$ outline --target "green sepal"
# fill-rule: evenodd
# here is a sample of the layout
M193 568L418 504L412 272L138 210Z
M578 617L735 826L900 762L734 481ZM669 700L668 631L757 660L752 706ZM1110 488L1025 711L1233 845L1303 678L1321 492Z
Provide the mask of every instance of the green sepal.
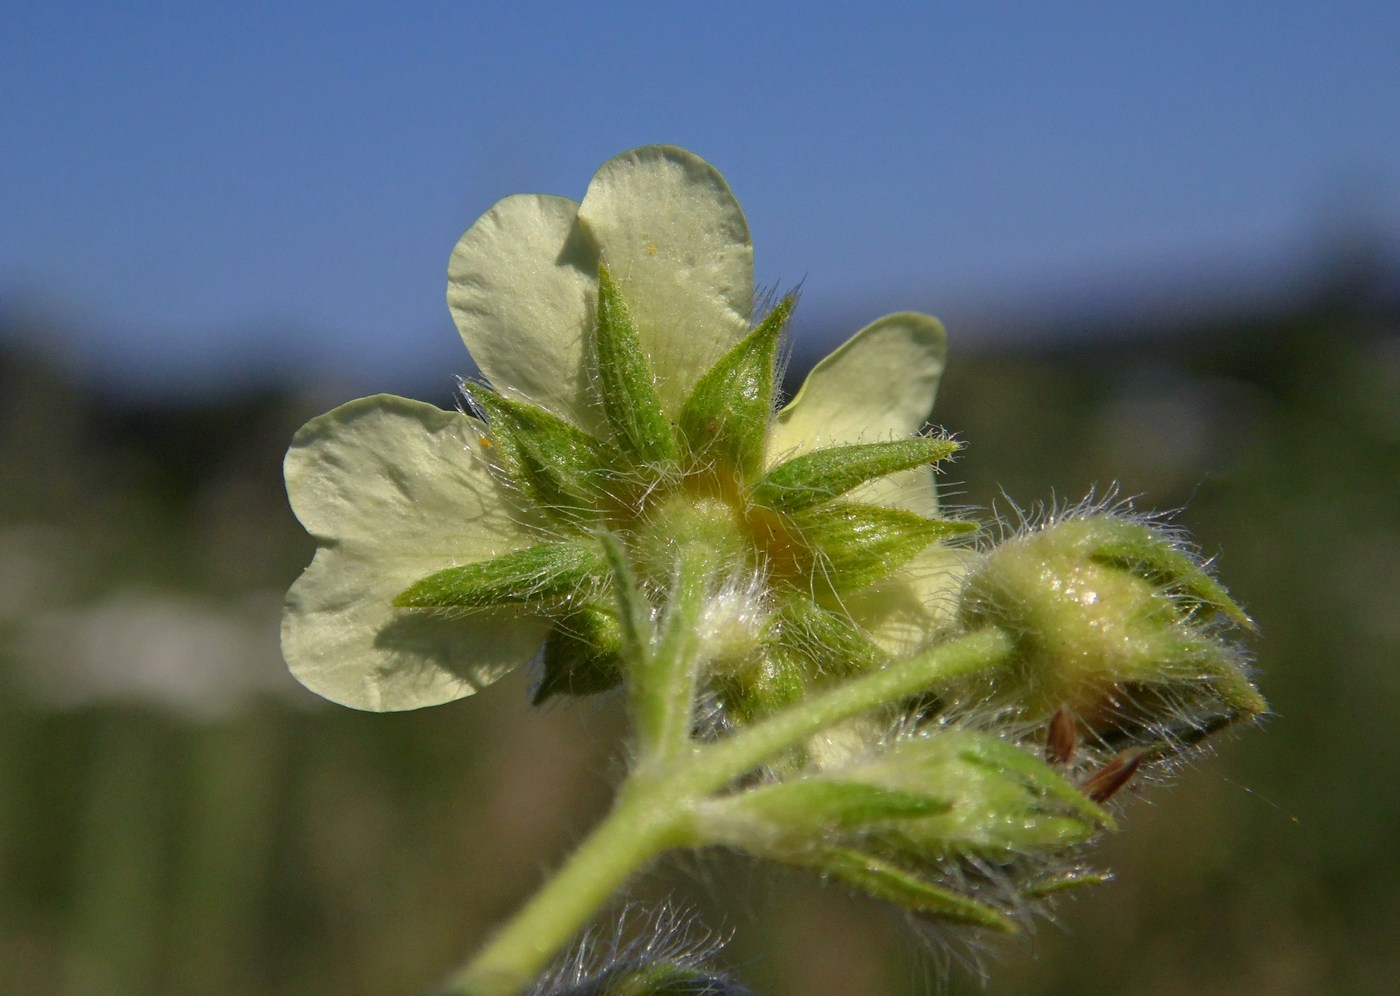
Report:
M1163 587L1177 600L1186 601L1188 609L1199 606L1218 612L1240 625L1253 630L1254 622L1230 596L1224 587L1190 556L1173 543L1165 534L1145 523L1106 518L1091 520L1102 534L1093 544L1089 559L1108 565L1120 567Z
M1155 653L1162 664L1181 676L1179 680L1186 681L1202 676L1207 678L1209 688L1221 702L1231 710L1231 719L1259 716L1268 711L1268 703L1246 675L1244 658L1236 648L1212 637L1209 633L1188 630L1178 625L1156 635L1147 645Z
M409 587L392 601L395 606L403 608L480 609L509 604L537 605L542 608L556 607L592 593L607 577L607 567L594 546L583 543L546 543L505 554L492 559L446 569L427 576Z
M616 535L604 532L598 537L606 564L611 572L618 613L616 620L618 625L618 648L622 661L633 666L640 666L647 660L651 640L650 605L638 581L625 545Z
M811 681L818 682L824 678L841 677L879 667L887 657L861 628L842 612L828 609L802 595L795 595L786 600L777 614L769 641L771 653L774 657L790 661Z
M727 799L726 804L773 827L804 835L867 829L873 825L924 817L945 812L950 805L947 801L919 793L856 781L844 781L833 778L801 778L753 789Z
M799 532L813 559L811 570L813 575L824 580L832 592L839 595L856 590L885 577L930 544L942 538L976 530L976 523L939 519L930 519L912 512L878 505L838 501L791 515L790 520Z
M860 766L854 773L869 781L950 800L947 810L914 823L895 824L867 835L868 844L883 853L921 864L974 856L1000 862L1033 853L1055 853L1090 840L1101 829L1113 826L1110 815L1048 765L1019 748L988 734L947 730L898 742L872 763Z
M741 724L755 722L799 700L824 681L880 666L887 657L854 622L840 612L824 608L802 594L787 597L772 617L760 652L753 657L751 666L714 676L716 691L733 720Z
M1044 877L1019 887L1018 892L1027 899L1035 900L1047 898L1072 889L1106 883L1112 879L1111 873L1087 869L1072 869L1065 872Z
M678 445L673 426L665 412L630 312L606 265L600 263L594 347L594 356L602 405L607 422L620 449L640 464L671 464L677 459Z
M623 678L620 628L612 613L595 606L586 606L554 622L543 648L543 677L531 700L537 705L556 695L582 696L606 692L618 686Z
M989 905L927 881L889 861L875 855L852 849L830 847L802 862L868 895L923 915L989 929L1003 933L1015 933L1018 928L1012 919Z
M1017 783L1036 810L1044 810L1046 802L1058 803L1064 811L1087 826L1111 830L1116 827L1111 815L1039 758L1014 745L989 734L966 733L967 740L959 745L958 756L964 763L983 769L990 778L1005 779Z
M1212 688L1223 702L1234 710L1231 720L1257 717L1269 711L1268 702L1246 676L1238 660L1219 658L1215 670L1211 673L1210 682Z
M770 469L752 488L749 497L754 503L776 511L791 513L825 503L868 481L946 459L958 450L960 444L946 436L920 437L910 439L833 447L796 456Z
M732 720L739 725L745 725L766 717L802 699L808 692L806 661L794 655L775 652L773 647L769 647L757 657L755 665L741 672L717 675L714 679L716 693Z
M541 507L562 521L578 524L595 522L613 499L606 490L609 472L622 464L619 456L612 449L571 423L535 405L500 395L479 386L472 386L467 397L486 416L498 466Z
M694 466L720 465L747 480L762 472L766 434L773 412L775 369L779 336L792 311L794 299L789 297L780 302L750 334L729 350L698 382L683 407L678 420L682 438Z
M1047 811L1051 804L1089 825L1112 828L1112 817L1047 764L1015 744L1009 743L992 734L966 730L946 729L900 740L882 753L872 766L886 773L881 780L952 798L997 798L998 804L967 807L970 815L981 819L982 812Z

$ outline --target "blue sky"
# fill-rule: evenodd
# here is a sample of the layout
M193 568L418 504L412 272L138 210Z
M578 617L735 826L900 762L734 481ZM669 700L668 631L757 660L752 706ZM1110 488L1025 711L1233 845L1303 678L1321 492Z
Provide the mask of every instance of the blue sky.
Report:
M972 315L1179 277L1285 266L1342 223L1362 219L1393 235L1400 230L1400 8L1393 3L660 3L87 3L7 4L0 30L0 313L54 317L57 350L121 383L189 386L244 365L307 377L330 374L367 390L448 362L443 378L466 368L443 304L445 259L456 237L499 196L531 190L580 196L595 166L619 150L657 140L689 146L723 169L751 217L761 281L781 287L803 282L802 314L852 322L915 306L986 333Z

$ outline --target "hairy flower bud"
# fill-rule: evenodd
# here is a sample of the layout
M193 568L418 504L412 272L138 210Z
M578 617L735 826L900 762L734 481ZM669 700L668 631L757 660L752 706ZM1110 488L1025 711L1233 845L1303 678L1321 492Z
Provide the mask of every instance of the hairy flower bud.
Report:
M696 815L703 838L785 863L814 868L864 892L919 912L1001 930L1014 929L1002 912L956 889L957 874L970 862L982 867L1024 865L1038 870L1113 823L1104 811L1051 768L1019 747L990 734L968 730L944 729L875 747L867 756L704 803Z
M1207 715L1238 719L1263 712L1267 706L1247 677L1241 651L1220 636L1227 624L1252 625L1222 587L1164 529L1108 512L1057 519L1004 541L970 570L961 594L958 615L966 628L999 627L1015 637L1018 652L1008 666L952 692L952 700L966 704L981 701L1012 708L1021 717L1038 723L1066 708L1098 733L1122 722L1134 698L1155 699L1164 710L1188 707L1190 723L1202 722ZM1150 726L1165 723L1136 717Z

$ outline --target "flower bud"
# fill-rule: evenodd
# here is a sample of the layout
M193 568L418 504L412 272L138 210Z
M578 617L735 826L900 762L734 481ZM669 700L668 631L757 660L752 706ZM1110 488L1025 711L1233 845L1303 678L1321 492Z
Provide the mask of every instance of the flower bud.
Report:
M1051 768L1022 749L993 735L967 730L943 729L902 739L855 760L706 802L697 811L697 830L705 841L736 847L773 860L813 868L869 894L919 912L1001 930L1014 929L1003 912L957 890L955 868L1026 866L1037 871L1112 824L1102 809Z
M590 931L576 949L531 987L524 996L751 996L751 991L714 966L723 946L723 938L692 919L685 911L666 906L646 914L627 908L615 925L613 938Z
M998 627L1015 636L1018 651L1009 665L951 693L953 702L1011 706L1021 718L1040 723L1065 707L1098 733L1123 719L1125 701L1154 701L1160 709L1188 710L1192 725L1221 712L1231 719L1262 713L1267 706L1246 675L1241 652L1218 635L1224 623L1253 625L1221 586L1162 529L1105 512L1056 520L1002 542L970 570L960 597L958 617L966 628ZM1163 716L1146 724L1162 725Z
M530 991L529 996L750 996L751 991L736 983L725 975L687 964L657 960L626 962L614 965L599 973L572 983L555 984L547 980Z

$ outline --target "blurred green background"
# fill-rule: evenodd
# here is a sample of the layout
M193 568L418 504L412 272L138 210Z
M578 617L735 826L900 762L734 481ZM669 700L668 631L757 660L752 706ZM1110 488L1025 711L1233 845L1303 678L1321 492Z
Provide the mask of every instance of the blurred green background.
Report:
M518 902L602 810L619 763L616 701L529 709L524 671L473 699L417 714L370 716L322 704L286 677L275 638L280 595L311 554L282 494L279 459L294 428L337 398L263 388L203 403L138 405L69 379L62 369L15 344L0 354L0 559L0 992L72 994L380 994L424 992ZM1260 624L1259 679L1276 713L1180 773L1172 787L1138 786L1102 856L1118 879L1060 904L1057 923L985 951L993 993L1389 993L1400 971L1400 765L1395 746L1400 676L1400 297L1364 254L1318 270L1286 304L1247 302L1125 326L1089 316L1068 335L994 348L955 347L935 418L970 444L950 476L954 502L1002 508L1117 489L1146 508L1174 509ZM720 855L670 862L640 883L635 896L692 905L712 929L735 932L724 958L760 990L786 995L927 992L947 949L905 930L897 916L801 877L777 875ZM970 974L955 967L950 992L978 992ZM423 397L447 405L447 384L430 384ZM44 330L27 327L4 341L36 341Z

